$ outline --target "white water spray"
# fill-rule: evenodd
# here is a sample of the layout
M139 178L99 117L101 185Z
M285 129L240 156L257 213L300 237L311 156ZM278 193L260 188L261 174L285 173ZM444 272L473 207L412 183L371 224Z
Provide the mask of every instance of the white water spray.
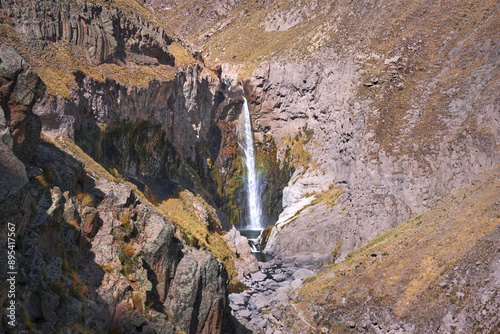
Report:
M243 97L244 102L242 111L244 126L244 136L245 138L244 145L241 146L244 152L244 159L247 175L248 182L247 183L247 191L249 219L250 223L246 228L253 230L263 230L262 221L262 213L260 193L260 185L259 178L256 171L255 164L255 153L252 129L250 115L247 100Z

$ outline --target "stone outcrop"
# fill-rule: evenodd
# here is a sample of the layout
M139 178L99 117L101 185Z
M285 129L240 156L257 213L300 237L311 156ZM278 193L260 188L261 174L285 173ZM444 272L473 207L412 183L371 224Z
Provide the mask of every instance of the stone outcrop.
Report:
M92 320L101 323L101 330L116 325L134 332L144 325L157 331L164 326L173 332L176 327L190 333L208 333L220 331L227 301L227 273L223 264L209 252L191 249L183 244L176 238L173 226L153 208L138 201L128 186L103 181L98 184L96 189L108 194L96 208L102 220L102 225L92 241L91 253L95 254L94 262L106 270L101 282L95 281L93 270L94 263L83 269L83 279L93 283L88 286L95 290L98 296ZM131 316L130 304L140 312L134 316L141 319L138 326L126 320ZM149 321L145 313L153 317L157 321ZM119 317L111 315L120 309ZM100 312L107 308L105 313Z
M17 7L15 1L2 1L5 14L15 19L15 29L18 33L26 38L29 43L42 48L58 41L64 41L80 48L86 58L91 60L93 64L129 62L140 64L156 65L161 64L174 65L174 57L165 46L173 42L163 29L152 24L141 25L136 23L142 21L138 15L129 18L116 8L109 5L105 6L90 2L77 2L43 1L32 2L31 6Z
M244 277L256 272L259 270L259 267L256 259L251 252L251 249L248 243L247 238L243 237L237 229L233 226L229 232L223 238L237 257L235 260L235 265L238 272L238 278L243 282Z
M113 81L99 82L82 74L76 78L79 86L72 99L59 98L52 96L46 96L35 108L35 112L41 117L45 131L52 135L62 134L75 139L87 152L92 153L99 144L99 136L90 137L86 134L90 131L100 132L98 125L108 124L121 121L127 123L142 121L161 126L165 133L167 139L177 146L186 159L194 159L197 142L206 141L209 130L212 125L212 110L216 104L216 94L218 87L218 78L207 74L198 64L184 68L180 68L173 81L154 82L146 87L127 87ZM138 172L129 175L138 176Z
M12 140L13 150L17 157L25 162L29 162L33 156L35 147L36 147L41 129L41 123L39 118L32 112L32 108L35 103L45 92L45 86L36 73L30 68L19 54L15 50L11 45L3 44L0 50L0 81L1 107L3 110L4 118L12 136ZM11 142L7 138L5 142Z

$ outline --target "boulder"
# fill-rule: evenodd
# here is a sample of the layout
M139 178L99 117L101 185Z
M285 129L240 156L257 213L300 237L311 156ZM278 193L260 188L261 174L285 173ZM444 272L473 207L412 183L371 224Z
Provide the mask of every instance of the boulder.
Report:
M298 279L303 280L303 279L312 275L314 275L314 273L312 270L304 269L298 269L292 276L296 279Z
M263 281L267 278L267 275L259 271L258 272L252 273L251 276L252 281L256 282Z
M251 318L252 316L252 312L246 309L242 310L237 313L239 317L247 319L247 320Z
M292 289L296 289L295 290L300 288L301 286L302 288L302 280L300 279L294 279L296 280L292 281L290 285Z
M169 291L169 297L164 304L166 308L172 311L179 327L187 332L206 333L215 333L220 331L225 307L227 304L227 273L223 264L212 254L205 251L184 249L184 255L178 264Z
M252 253L246 237L242 236L238 230L233 226L228 233L224 235L224 240L228 245L231 251L235 253L237 257L235 260L235 265L240 279L247 275L257 272L259 270L259 266L257 261L255 257Z
M258 312L259 312L263 311L261 310L269 306L269 300L263 295L258 294L255 298L254 297L251 301L256 308Z
M246 305L248 298L240 294L233 293L229 295L229 299L232 304L234 304L242 306Z
M276 274L272 275L273 280L277 282L281 282L287 279L287 275L286 275L282 273L278 274Z

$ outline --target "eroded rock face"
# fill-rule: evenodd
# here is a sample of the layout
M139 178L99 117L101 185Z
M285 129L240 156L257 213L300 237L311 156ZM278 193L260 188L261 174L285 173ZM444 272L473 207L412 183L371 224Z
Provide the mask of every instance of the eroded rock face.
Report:
M175 228L152 207L140 202L128 186L107 181L103 179L94 186L92 179L87 179L81 164L65 153L51 146L41 145L30 174L31 184L26 187L32 194L37 207L24 230L19 229L20 235L17 240L19 268L24 268L18 277L16 295L19 309L26 307L30 318L16 328L27 326L49 333L81 326L103 332L111 328L119 328L127 332L137 332L140 328L171 333L181 329L190 333L212 333L220 331L227 302L228 277L224 265L209 252L188 248L175 235ZM40 167L42 165L51 171L50 180ZM61 191L68 186L75 190ZM66 182L56 185L62 178ZM0 205L6 205L9 201L3 201ZM99 204L94 208L92 202ZM186 313L186 308L193 312Z
M108 194L97 208L103 224L92 242L92 251L95 255L95 262L104 268L114 268L105 272L100 285L92 279L92 265L84 269L89 281L93 283L99 297L93 318L101 321L101 329L118 324L122 327L134 331L145 324L150 328L159 325L174 328L174 324L184 331L191 333L207 333L220 331L224 312L227 304L227 273L223 264L209 252L191 249L182 244L175 236L175 230L169 222L152 208L142 203L135 198L129 187L123 185L103 182L96 188ZM156 321L150 321L142 314L147 307L146 313L152 313L154 318L161 319L159 312L170 314L169 325ZM125 320L131 315L130 303L141 312L134 316L143 319L138 322L140 326ZM111 318L115 308L120 309L120 318ZM105 314L100 313L102 308L109 308ZM117 300L115 296L124 296ZM126 307L120 307L124 302ZM99 302L102 298L105 303ZM126 291L133 289L131 293Z
M132 20L128 19L116 8L88 2L71 2L49 1L33 2L31 6L22 7L16 11L15 1L6 1L6 14L15 20L16 31L27 38L29 42L44 47L52 43L63 40L80 47L84 57L91 59L94 64L128 62L152 65L165 64L174 65L174 58L168 51L165 45L172 42L169 36L160 28L150 25L141 25L135 24L134 20L140 20L137 16Z
M379 55L359 55L355 57L339 57L325 49L316 55L317 60L266 63L257 68L245 85L246 94L252 96L258 131L270 133L280 142L291 144L285 139L304 130L305 125L314 132L312 141L305 148L319 165L306 169L297 169L288 186L283 192L283 207L292 207L302 213L294 218L294 212L288 212L283 216L266 249L290 260L311 261L318 265L329 259L336 244L341 241L341 257L413 215L426 209L441 197L473 179L474 175L494 165L499 159L498 148L500 118L490 86L493 78L487 71L496 60L486 41L483 46L489 50L482 53L483 65L473 70L476 76L483 78L479 86L468 77L461 77L463 86L444 104L439 128L422 128L428 114L428 101L433 99L432 79L420 81L427 93L408 110L396 129L381 110L382 103L367 97L367 89L374 89L381 94L400 89L395 86L411 77L416 70L403 51L401 56L385 58ZM326 192L330 185L344 189L338 204L331 206L326 203L309 207L307 201L296 206L314 191L318 194ZM367 86L360 81L364 74L360 70L366 62L378 58L388 69L380 75L385 78ZM467 54L472 50L448 50L450 58L458 61L460 52ZM392 143L387 142L386 138L391 131L395 132ZM436 140L421 139L424 130L428 137ZM470 91L482 92L484 99L478 96ZM319 260L312 255L316 252L323 255ZM444 76L447 69L443 68L439 75ZM483 129L482 135L477 129Z
M44 91L44 85L38 77L10 45L4 44L0 48L0 197L0 238L3 260L1 266L2 274L2 283L0 287L0 302L2 306L7 298L7 292L9 288L7 281L7 273L16 270L9 270L8 263L8 236L12 242L13 234L18 235L24 233L31 211L31 199L29 182L25 167L21 160L25 162L32 160L40 131L40 121L37 116L32 113L31 107ZM0 315L4 315L3 306Z

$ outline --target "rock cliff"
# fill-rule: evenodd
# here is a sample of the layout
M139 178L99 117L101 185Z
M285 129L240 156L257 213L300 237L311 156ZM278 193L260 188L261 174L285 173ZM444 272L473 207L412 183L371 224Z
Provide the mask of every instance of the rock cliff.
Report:
M172 194L172 181L196 192L208 191L204 197L222 209L234 225L246 220L242 170L237 142L237 121L241 108L242 88L232 88L223 80L220 66L210 69L173 34L168 25L138 2L103 3L42 1L27 7L6 1L3 10L11 22L3 28L8 32L6 37L30 62L48 86L48 92L35 107L35 112L42 120L44 132L52 136L62 135L73 139L86 152L106 167L114 169L126 179L133 180L143 191L146 186L158 201ZM269 223L277 217L282 208L276 203L287 180L272 156L261 159L279 170L265 177L274 185L266 190L266 201L274 204L268 206Z
M285 208L299 201L314 191L318 195L327 191L330 184L344 191L337 206L329 206L323 202L302 211L303 218L295 216L282 223L286 224L295 219L268 245L268 250L287 256L303 252L317 252L330 253L340 240L343 256L377 235L427 208L442 196L453 191L463 184L472 181L474 174L498 164L498 111L495 105L495 94L489 89L494 80L489 71L498 55L486 53L484 63L473 76L482 78L479 86L466 75L460 77L462 88L439 106L440 110L429 111L428 108L439 108L431 104L439 93L431 93L434 81L421 80L420 84L428 94L414 99L412 107L399 116L404 120L395 127L384 113L379 102L366 96L369 89L377 90L377 94L385 94L392 84L389 80L374 87L366 87L359 76L360 61L346 61L327 52L317 62L281 64L277 63L265 64L255 72L248 85L255 100L255 111L258 124L288 145L287 136L299 132L305 125L314 132L313 139L304 149L310 153L316 167L312 163L305 172L297 170L284 194L283 203ZM386 58L387 70L402 67L402 73L411 70ZM421 124L430 122L426 117L437 117L443 126L439 127ZM483 91L481 95L470 94L471 89ZM385 141L384 136L395 136L390 142ZM292 81L288 81L290 71L294 73ZM397 136L385 132L401 132ZM440 141L429 141L433 136ZM451 68L443 68L446 74ZM300 144L292 140L291 145ZM314 216L314 224L309 223Z
M2 254L7 259L7 243L16 243L15 255L12 261L2 261L2 275L16 270L14 297L7 300L8 282L2 278L2 305L9 305L11 299L15 304L15 326L11 326L2 306L2 332L39 331L50 333L85 330L131 332L143 331L171 333L182 330L191 333L211 333L220 331L227 305L228 274L223 263L211 253L189 247L176 234L173 225L153 207L136 197L129 186L113 182L113 177L91 177L85 171L82 163L50 142L44 141L39 146L40 120L32 111L33 104L43 95L44 87L40 79L11 46L4 44L0 49L2 88L2 163L1 232ZM7 263L14 262L15 269L7 268ZM12 225L15 236L8 234ZM24 165L16 155L25 161Z

